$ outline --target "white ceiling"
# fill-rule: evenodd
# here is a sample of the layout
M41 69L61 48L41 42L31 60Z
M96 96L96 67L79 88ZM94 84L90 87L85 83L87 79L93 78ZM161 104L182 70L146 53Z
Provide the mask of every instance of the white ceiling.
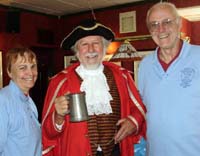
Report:
M36 12L43 13L49 15L60 16L64 15L77 13L85 11L110 7L122 5L135 3L145 1L151 1L149 0L0 0L0 5L16 8L19 8L28 10ZM200 21L200 6L192 6L194 7L179 8L179 11L180 15L187 19L191 21ZM160 1L158 0L153 0L158 2Z
M10 6L11 7L20 8L32 11L43 13L51 15L61 16L63 15L76 13L90 10L95 9L97 9L109 7L120 5L137 2L142 1L146 1L144 0L0 0L0 5Z

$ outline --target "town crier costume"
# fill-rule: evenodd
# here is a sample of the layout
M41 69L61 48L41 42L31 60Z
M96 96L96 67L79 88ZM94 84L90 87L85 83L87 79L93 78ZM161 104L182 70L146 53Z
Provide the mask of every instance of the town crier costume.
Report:
M104 154L104 156L113 156L117 155L124 156L133 156L134 152L133 145L138 142L142 135L144 136L146 127L145 118L146 109L142 102L131 75L129 71L112 63L104 61L100 64L98 68L93 71L85 70L81 63L75 63L54 76L50 81L46 96L43 110L42 131L43 151L43 155L48 156L92 156ZM60 125L56 124L55 119L56 110L55 107L55 99L68 93L79 93L85 90L86 96L86 100L89 116L89 120L80 122L70 122L70 115L68 112L64 117L64 122ZM64 40L61 45L62 48L67 49L71 48L79 39L88 36L96 35L104 37L107 40L114 40L114 33L108 28L101 24L94 21L93 22L81 25L75 28ZM119 126L115 126L119 119L124 119L136 128L135 132L129 135L119 142L115 142L114 138L116 134L123 125ZM98 106L98 99L105 104ZM96 106L92 104L97 102Z

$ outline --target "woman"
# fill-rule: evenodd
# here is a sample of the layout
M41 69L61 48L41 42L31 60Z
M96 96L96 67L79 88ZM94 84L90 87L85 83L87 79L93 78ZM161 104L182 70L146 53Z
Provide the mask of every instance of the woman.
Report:
M38 113L35 105L32 99L29 95L29 91L34 85L37 79L38 72L37 71L37 64L36 55L30 50L26 48L15 48L8 51L6 59L7 67L7 73L11 80L8 86L6 86L0 90L0 126L1 124L0 133L0 156L41 156L41 132L40 125L38 121Z

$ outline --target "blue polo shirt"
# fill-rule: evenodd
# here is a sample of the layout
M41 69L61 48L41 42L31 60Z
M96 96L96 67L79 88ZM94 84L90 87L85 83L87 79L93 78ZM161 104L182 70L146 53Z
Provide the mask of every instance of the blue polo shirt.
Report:
M195 46L188 43L184 42L179 56L177 58L169 67L166 72L163 69L158 60L157 54L157 50L153 53L143 59L139 66L138 81L138 87L144 103L147 108L147 156L200 156L200 46Z
M0 156L41 156L42 151L41 142L41 132L40 125L38 121L38 115L36 107L30 96L25 96L16 84L11 80L8 86L0 90Z

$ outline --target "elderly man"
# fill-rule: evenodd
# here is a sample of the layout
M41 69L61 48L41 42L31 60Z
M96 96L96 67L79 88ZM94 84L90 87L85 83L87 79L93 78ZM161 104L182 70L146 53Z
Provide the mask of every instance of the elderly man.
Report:
M43 154L57 156L91 156L100 155L109 156L114 155L129 156L133 156L133 144L138 141L145 127L145 108L141 100L138 92L131 77L130 73L126 70L112 63L107 62L103 62L107 47L114 38L114 34L109 28L94 20L85 20L78 26L67 36L64 39L61 44L61 47L66 50L72 49L77 57L80 63L76 63L56 75L50 82L45 101L43 113L42 131L43 137L43 145L44 149ZM69 101L64 95L71 93L78 93L81 92L85 92L87 109L88 109L89 119L88 121L76 122L70 122L69 107Z
M154 53L143 59L139 67L139 76L138 80L139 84L139 88L143 101L147 108L147 142L148 156L200 156L200 117L199 119L200 110L200 46L192 45L184 41L179 38L181 27L181 17L178 15L176 7L170 3L164 2L162 3L158 3L148 10L146 21L149 30L154 41L158 46Z

